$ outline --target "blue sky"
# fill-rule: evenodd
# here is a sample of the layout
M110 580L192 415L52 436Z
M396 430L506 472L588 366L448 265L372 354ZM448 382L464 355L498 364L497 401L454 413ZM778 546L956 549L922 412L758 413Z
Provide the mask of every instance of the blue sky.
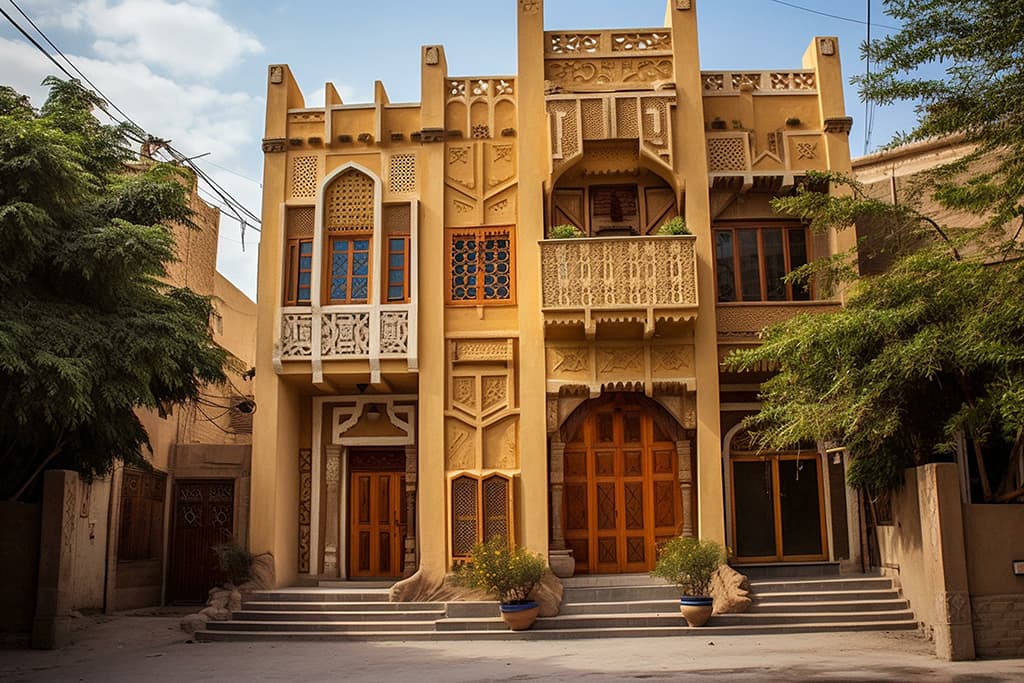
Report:
M96 85L151 134L172 139L176 147L190 156L210 152L200 163L212 176L258 215L260 206L261 140L266 64L289 63L312 107L322 105L323 82L332 81L348 103L371 99L374 79L383 80L392 101L418 101L419 45L439 43L445 45L451 75L502 75L515 73L515 0L379 0L375 2L340 0L15 0ZM697 0L703 70L799 68L804 50L814 35L838 35L846 77L864 72L858 49L865 36L866 26L796 9L772 0ZM545 22L548 30L662 26L666 0L545 0ZM32 96L35 103L42 104L41 79L57 70L0 17L0 81ZM243 252L237 222L222 220L218 268L254 299L258 236L249 230ZM877 108L870 148L885 144L895 132L913 127L912 107ZM785 0L791 4L863 21L869 0ZM852 85L846 89L847 113L856 119L850 138L853 155L864 153L864 107ZM892 26L894 21L882 13L882 0L871 0L873 23ZM9 0L0 0L0 7L20 20ZM875 36L887 31L876 25Z

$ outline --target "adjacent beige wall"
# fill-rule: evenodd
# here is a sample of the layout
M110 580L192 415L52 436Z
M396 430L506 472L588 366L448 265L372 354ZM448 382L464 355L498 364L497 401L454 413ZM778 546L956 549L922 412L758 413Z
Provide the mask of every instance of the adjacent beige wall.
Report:
M970 587L975 645L978 656L993 657L1024 657L1024 576L1014 576L1011 562L1024 560L1024 505L963 505L968 577Z

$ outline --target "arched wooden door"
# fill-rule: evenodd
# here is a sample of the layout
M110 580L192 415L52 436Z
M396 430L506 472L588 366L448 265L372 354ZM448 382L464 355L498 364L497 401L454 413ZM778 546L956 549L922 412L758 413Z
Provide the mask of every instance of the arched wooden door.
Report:
M566 444L564 455L564 536L574 555L577 573L617 573L650 571L655 564L657 544L679 534L682 520L676 446L655 422L650 407L621 397L598 404L588 412L572 440Z

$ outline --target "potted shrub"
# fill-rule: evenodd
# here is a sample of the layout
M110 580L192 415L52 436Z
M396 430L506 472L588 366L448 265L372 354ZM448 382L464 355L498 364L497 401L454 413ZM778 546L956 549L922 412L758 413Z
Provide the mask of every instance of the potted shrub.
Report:
M660 577L679 586L681 590L680 609L689 626L703 626L711 616L713 608L713 600L710 594L711 581L718 567L724 563L725 555L723 547L718 542L688 537L675 537L664 544L660 549L657 564L651 575Z
M253 557L247 550L235 541L230 541L215 546L211 548L217 557L219 567L229 582L235 586L240 585L251 578L251 568Z
M540 556L521 548L510 548L508 543L500 537L495 537L486 543L475 546L468 562L457 569L454 582L462 586L479 589L495 594L499 600L502 617L511 630L526 630L534 623L539 611L539 604L529 599L529 595L539 583L547 570L546 561Z
M551 228L548 235L549 239L569 239L580 238L584 236L583 232L575 226L570 224L562 224Z
M656 234L664 236L679 235L688 235L692 234L686 224L684 219L680 216L676 216L663 223L658 229Z

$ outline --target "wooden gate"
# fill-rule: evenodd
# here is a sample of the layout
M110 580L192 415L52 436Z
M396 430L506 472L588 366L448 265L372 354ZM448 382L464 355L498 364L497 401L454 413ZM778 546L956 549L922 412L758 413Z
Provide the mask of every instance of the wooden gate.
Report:
M363 453L353 452L350 465L349 560L349 578L395 578L402 576L406 518L404 453L369 452Z
M234 502L234 482L230 480L177 480L174 487L174 506L167 585L167 603L192 603L205 601L210 588L224 581L213 547L233 540Z
M576 559L576 570L580 573L612 573L649 571L655 565L657 544L679 533L682 519L675 444L660 432L651 415L643 405L616 400L596 408L586 416L579 434L565 446L564 536Z

